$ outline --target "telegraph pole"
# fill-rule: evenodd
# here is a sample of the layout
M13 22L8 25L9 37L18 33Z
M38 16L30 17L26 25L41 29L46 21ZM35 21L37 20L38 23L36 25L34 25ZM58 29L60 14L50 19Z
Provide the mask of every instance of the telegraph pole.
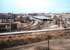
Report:
M10 15L10 33L12 30L12 23L13 11L12 11Z

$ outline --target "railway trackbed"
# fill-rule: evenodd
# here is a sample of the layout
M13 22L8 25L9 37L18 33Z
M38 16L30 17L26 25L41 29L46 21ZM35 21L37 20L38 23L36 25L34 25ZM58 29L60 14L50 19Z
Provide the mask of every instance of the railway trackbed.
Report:
M8 35L15 34L19 34L22 33L20 34L31 33L39 32L43 32L54 31L61 30L70 29L70 28L56 28L52 29L48 29L36 30L24 31L20 31L12 32L0 33L0 35Z

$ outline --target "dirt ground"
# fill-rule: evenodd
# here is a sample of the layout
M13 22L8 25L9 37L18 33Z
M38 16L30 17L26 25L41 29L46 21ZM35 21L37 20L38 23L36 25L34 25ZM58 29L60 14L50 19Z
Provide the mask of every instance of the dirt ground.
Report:
M70 39L52 39L51 41L50 39L49 45L49 49L52 50L70 50ZM48 50L48 42L47 41L43 41L41 42L36 43L25 45L24 47L24 45L16 47L5 49L6 50Z

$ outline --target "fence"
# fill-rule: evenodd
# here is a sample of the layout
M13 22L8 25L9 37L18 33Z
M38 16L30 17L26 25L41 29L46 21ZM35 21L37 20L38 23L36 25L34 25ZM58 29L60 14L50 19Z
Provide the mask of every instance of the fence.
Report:
M69 36L70 35L70 28L57 28L57 29L33 30L33 31L8 32L8 33L3 33L2 34L0 33L0 42L2 40L2 43L4 41L5 43L3 44L3 46L8 46L8 47L11 47L14 46L13 48L7 48L7 50L10 50L11 49L11 50L23 50L23 49L26 50L26 49L29 50L29 49L32 49L32 50L69 50L70 49L70 36ZM2 48L2 45L0 45L1 48ZM7 41L7 44L6 44L6 41ZM15 46L17 46L16 48ZM20 46L19 48L18 46ZM8 44L8 45L7 44ZM6 49L6 48L5 49Z

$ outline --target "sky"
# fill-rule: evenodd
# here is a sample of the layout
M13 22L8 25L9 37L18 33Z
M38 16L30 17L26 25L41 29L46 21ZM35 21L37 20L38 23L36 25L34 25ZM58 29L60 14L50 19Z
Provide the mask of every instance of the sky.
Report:
M59 13L66 12L70 12L70 0L0 0L0 13L6 13L10 12L17 13Z

